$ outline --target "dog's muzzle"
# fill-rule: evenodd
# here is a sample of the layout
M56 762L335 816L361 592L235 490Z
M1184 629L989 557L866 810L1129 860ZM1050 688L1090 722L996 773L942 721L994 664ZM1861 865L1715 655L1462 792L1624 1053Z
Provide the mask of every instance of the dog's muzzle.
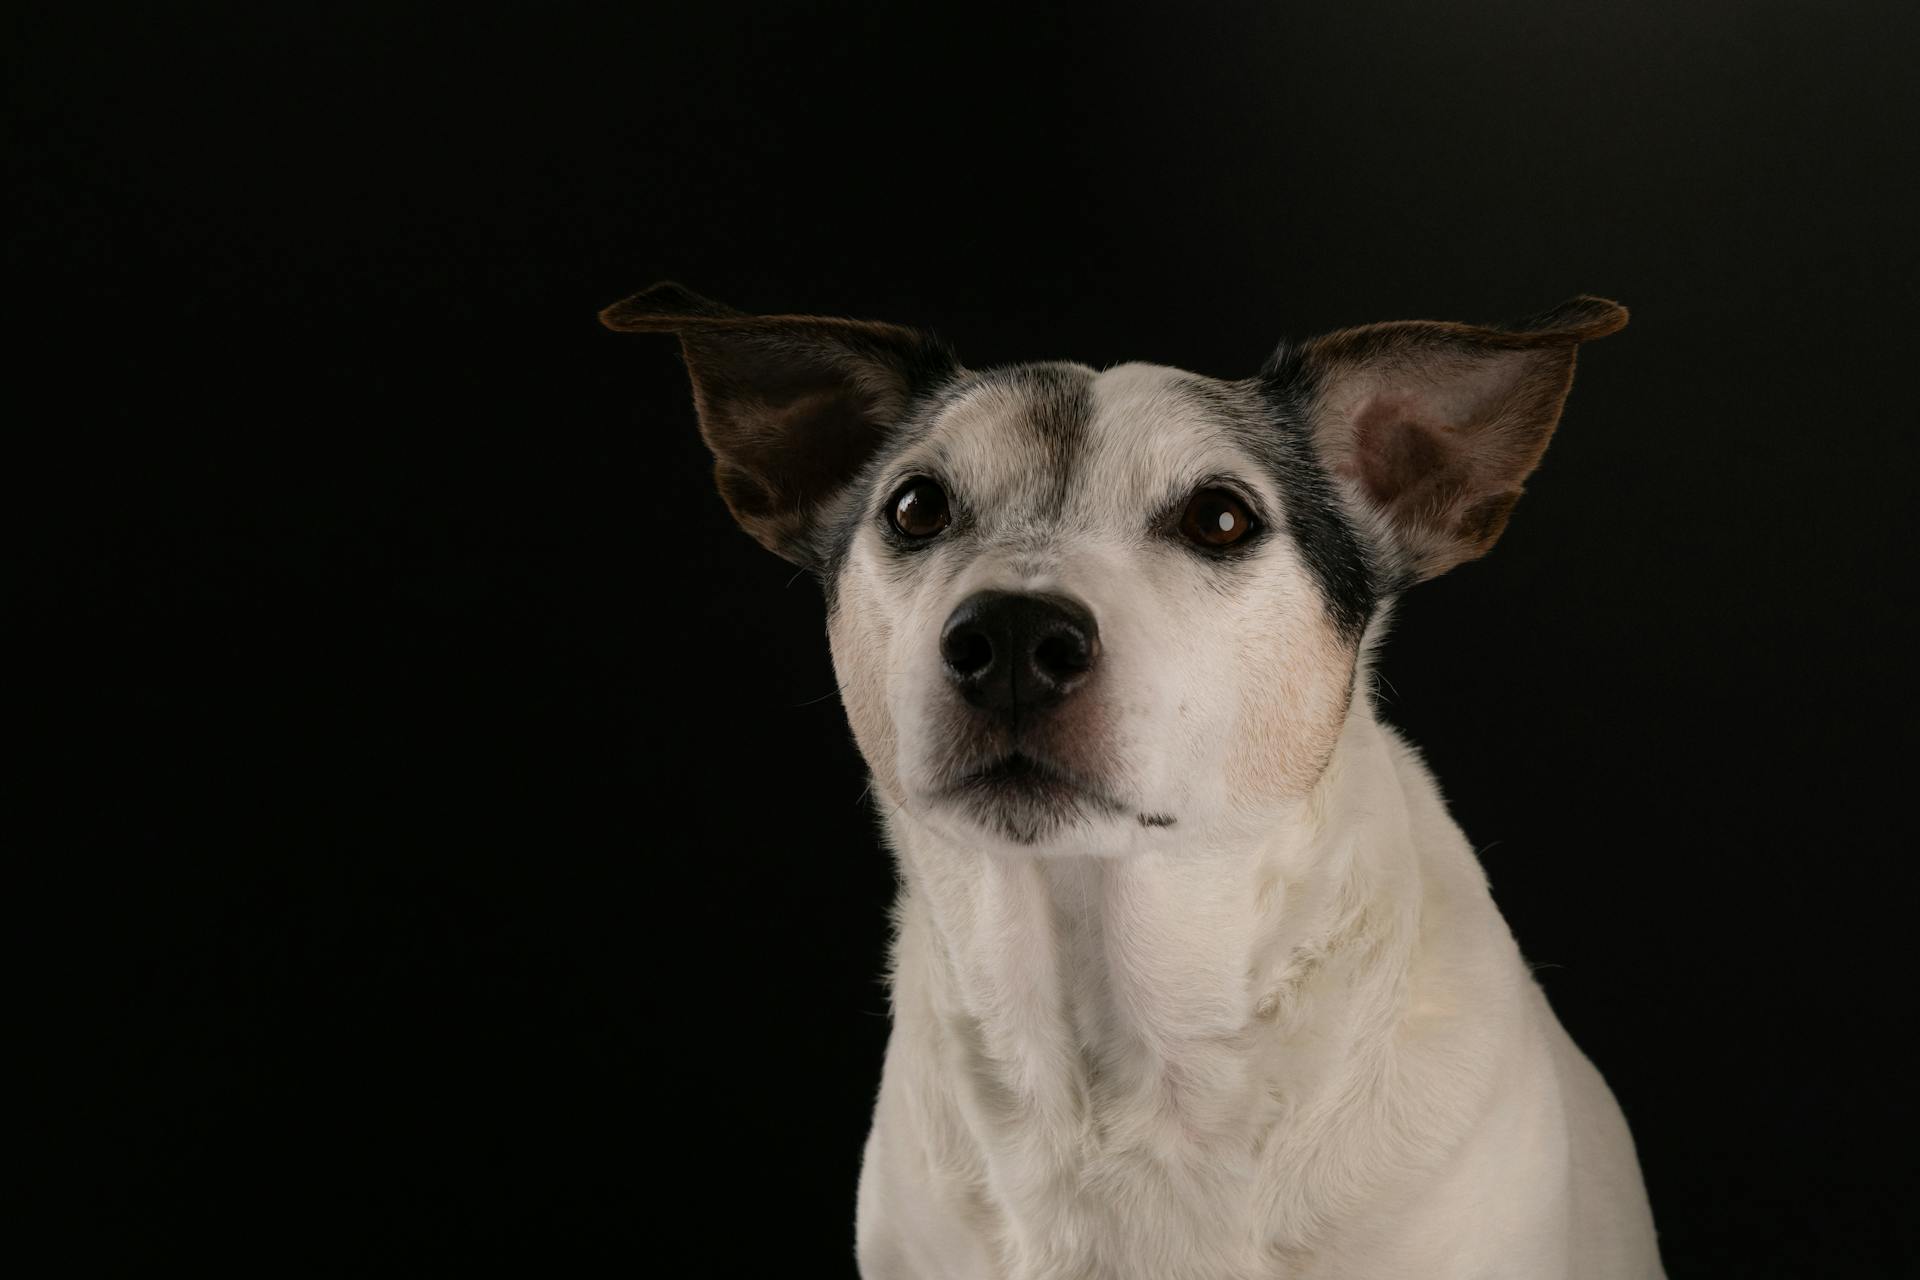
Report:
M1062 596L983 590L960 603L943 628L940 647L948 680L969 705L1013 724L1058 705L1087 680L1099 655L1098 629L1090 612L1082 604Z

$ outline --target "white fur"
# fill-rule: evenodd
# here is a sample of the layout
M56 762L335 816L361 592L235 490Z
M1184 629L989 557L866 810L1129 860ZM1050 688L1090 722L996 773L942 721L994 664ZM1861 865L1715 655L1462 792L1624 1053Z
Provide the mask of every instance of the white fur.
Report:
M1178 849L1118 859L984 858L901 815L889 823L906 879L898 908L893 1036L860 1187L859 1254L866 1277L1482 1277L1653 1277L1661 1274L1630 1136L1604 1083L1555 1021L1493 904L1478 865L1416 756L1358 702L1320 786L1264 844L1197 857ZM955 1041L955 1021L976 1025L983 1055ZM982 1087L979 1056L1011 1084Z
M1245 480L1272 510L1283 501L1175 386L1176 373L1135 364L1095 380L1093 430L1065 501L1034 477L1040 461L1004 388L961 399L861 501L870 503L905 472L937 469L975 522L909 574L887 567L874 530L859 533L840 572L831 627L836 669L901 868L893 978L894 1027L859 1190L858 1255L865 1277L1059 1278L1630 1278L1662 1274L1630 1136L1607 1087L1557 1023L1490 898L1482 871L1416 754L1373 716L1360 650L1339 639L1313 581L1285 536L1270 538L1244 588L1223 594L1215 568L1143 526L1165 496L1221 473ZM933 798L948 697L934 639L956 602L984 586L1060 592L1087 602L1101 627L1100 735L1082 762L1134 808L1178 819L1163 829L1120 815L1090 817L1032 847L1010 842Z

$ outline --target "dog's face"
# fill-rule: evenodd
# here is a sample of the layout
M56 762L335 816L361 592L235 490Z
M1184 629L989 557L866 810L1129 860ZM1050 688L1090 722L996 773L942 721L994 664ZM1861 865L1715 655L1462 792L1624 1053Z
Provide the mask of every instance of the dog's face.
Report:
M1281 351L1259 377L1231 383L1142 363L1098 371L1064 362L969 372L932 339L891 326L808 317L751 317L661 285L604 313L611 328L679 332L723 493L749 532L826 580L834 661L852 727L887 804L954 840L1011 851L1116 855L1161 844L1200 849L1254 832L1308 792L1325 767L1350 705L1366 622L1388 595L1488 549L1550 436L1571 378L1574 345L1625 323L1616 304L1581 298L1522 326L1496 330L1418 322L1350 330Z
M1308 492L1270 427L1273 410L1256 389L1137 363L1103 372L1056 363L958 376L927 399L894 445L864 471L842 515L846 525L834 564L830 632L845 703L880 786L916 817L955 835L1035 847L1114 852L1247 817L1308 787L1334 742L1351 688L1358 636L1315 576L1289 523L1300 504L1332 496ZM1369 575L1358 539L1341 523L1327 540L1356 586Z

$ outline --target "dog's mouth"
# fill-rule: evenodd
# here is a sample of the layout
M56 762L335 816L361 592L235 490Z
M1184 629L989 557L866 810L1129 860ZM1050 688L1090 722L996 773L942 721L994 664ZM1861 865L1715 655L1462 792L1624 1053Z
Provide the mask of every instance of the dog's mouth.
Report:
M1016 794L1064 801L1085 799L1104 800L1104 795L1099 789L1059 766L1027 752L1015 750L963 776L953 789L967 792Z
M1029 844L1038 842L1064 826L1098 814L1118 814L1128 809L1098 784L1044 758L1017 749L966 772L939 792L940 798L959 806L978 822L995 829L1015 843Z

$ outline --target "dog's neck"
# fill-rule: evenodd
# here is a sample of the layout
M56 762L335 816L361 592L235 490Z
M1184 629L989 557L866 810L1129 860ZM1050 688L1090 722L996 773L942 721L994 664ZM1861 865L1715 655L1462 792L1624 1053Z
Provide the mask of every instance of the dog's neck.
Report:
M1290 1127L1295 1137L1339 1128L1338 1109L1367 1106L1377 1079L1422 1067L1399 1049L1409 1019L1454 1003L1442 972L1483 980L1481 957L1433 957L1433 936L1454 932L1426 912L1492 909L1476 864L1434 870L1419 857L1415 832L1437 812L1438 798L1404 786L1397 746L1358 699L1327 770L1313 791L1263 840L1239 847L1100 859L1008 858L942 845L912 821L893 820L904 878L894 980L896 1020L935 1060L926 1068L957 1098L968 1129L1022 1158L1000 1162L1036 1182L1082 1177L1088 1150L1138 1152L1200 1185L1225 1167L1310 1161L1303 1141L1266 1141ZM1304 1202L1272 1211L1305 1224L1320 1211ZM1252 1174L1243 1183L1304 1185L1308 1178ZM1469 1068L1458 1045L1439 1046Z
M1364 959L1366 993L1388 1002L1398 996L1416 934L1420 886L1404 797L1396 793L1389 744L1363 701L1350 714L1339 745L1317 787L1260 840L1225 848L1184 848L1125 858L1017 858L951 847L910 821L894 821L909 894L908 910L924 917L926 955L901 954L902 980L920 986L944 1032L962 1040L973 1069L1013 1092L999 1100L1045 1109L1081 1110L1102 1091L1160 1088L1188 1126L1244 1126L1247 1051L1302 1030L1303 988L1325 965Z

